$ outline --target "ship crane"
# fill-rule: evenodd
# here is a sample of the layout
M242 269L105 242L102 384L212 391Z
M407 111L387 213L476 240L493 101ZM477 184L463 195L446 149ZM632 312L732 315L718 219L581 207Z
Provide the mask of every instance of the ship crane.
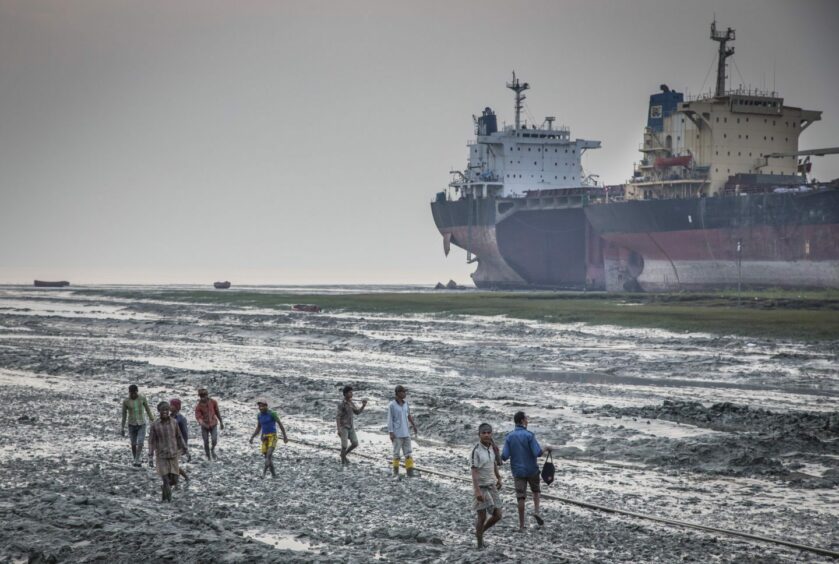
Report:
M824 156L834 154L839 154L839 147L832 147L828 148L805 150L790 152L765 154L763 159L763 163L757 166L756 168L760 169L768 166L769 159L774 158L794 157L801 156Z

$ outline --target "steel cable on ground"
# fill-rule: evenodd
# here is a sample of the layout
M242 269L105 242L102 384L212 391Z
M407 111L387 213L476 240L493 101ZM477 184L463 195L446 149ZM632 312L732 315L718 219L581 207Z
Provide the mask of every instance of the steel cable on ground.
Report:
M589 509L647 520L667 525L676 526L743 538L751 540L783 546L834 558L839 560L839 551L805 545L782 539L773 538L735 530L711 526L625 510L556 495L543 493L540 497ZM460 476L456 476L420 466L415 466L416 471L445 478L452 480L471 483L471 479ZM289 439L289 442L323 450L340 451L340 449L297 439ZM360 453L350 453L356 456L378 462L382 457Z

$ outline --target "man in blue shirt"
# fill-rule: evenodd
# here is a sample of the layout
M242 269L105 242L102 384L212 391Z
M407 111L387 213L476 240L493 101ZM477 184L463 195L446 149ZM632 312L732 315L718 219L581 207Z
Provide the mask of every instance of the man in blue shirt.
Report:
M265 459L263 474L264 479L266 472L270 470L272 477L276 478L276 475L273 463L273 456L277 441L277 425L282 433L284 443L288 443L286 432L276 412L269 409L267 401L260 399L257 403L259 411L257 415L257 423L256 428L249 442L252 443L257 434L261 433L261 451Z
M552 447L546 446L544 450L540 446L533 433L527 430L528 419L524 412L520 411L514 414L515 430L506 437L501 457L503 461L511 460L511 468L514 479L519 519L519 529L524 531L524 523L525 503L527 486L529 485L533 495L534 511L533 516L539 526L543 526L544 522L540 515L540 475L537 458L551 451Z

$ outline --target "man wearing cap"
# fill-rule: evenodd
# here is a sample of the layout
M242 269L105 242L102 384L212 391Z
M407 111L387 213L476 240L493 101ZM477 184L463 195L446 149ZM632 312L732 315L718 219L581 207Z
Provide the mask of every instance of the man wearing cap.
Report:
M122 404L122 416L121 433L124 438L125 432L126 420L128 423L129 435L133 458L133 465L137 467L141 466L141 458L145 437L146 424L145 417L146 413L150 423L154 421L154 418L148 404L147 400L144 396L139 394L137 385L131 384L128 389L129 393L129 397L124 400Z
M171 486L177 484L179 472L179 453L186 453L186 447L177 424L170 414L170 404L164 401L158 404L159 419L151 425L149 436L149 465L154 467L154 458L157 458L156 470L162 481L162 498L164 502L171 501Z
M514 479L519 519L519 530L525 530L524 522L526 491L529 485L533 496L534 510L533 516L540 527L545 523L540 515L540 476L537 458L552 450L552 447L546 445L544 449L540 446L533 433L527 429L528 419L524 412L520 411L514 414L515 429L506 437L501 457L504 461L511 459L511 468Z
M484 548L483 536L484 532L498 522L502 517L500 497L498 491L501 486L501 479L498 467L492 436L492 427L486 423L482 423L478 429L479 441L472 450L470 461L474 496L473 511L477 512L476 527L476 535L478 548Z
M254 438L261 432L261 451L265 459L265 463L263 471L263 478L270 469L272 477L276 477L275 470L273 464L273 456L276 445L277 435L276 427L278 424L283 436L283 442L287 444L288 441L286 432L276 412L268 409L267 401L260 399L257 403L259 411L257 415L257 425L255 430L249 441L252 444Z
M207 389L203 388L198 389L199 401L196 405L195 412L195 417L201 428L203 442L206 456L209 461L211 459L216 460L215 450L218 439L218 429L224 430L224 424L219 409L217 401L209 397ZM210 437L212 441L210 446Z
M341 440L341 461L343 465L350 464L347 455L358 446L358 439L354 427L353 416L361 413L366 406L367 400L363 398L361 407L357 408L352 400L353 396L353 388L348 385L342 389L343 399L338 405L336 421L337 427L337 432Z
M413 429L415 436L418 432L406 400L407 390L403 385L397 385L395 389L395 399L390 402L388 410L388 426L389 436L393 444L393 453L392 470L394 476L398 476L401 454L405 456L405 465L408 477L414 477L414 467L409 426Z

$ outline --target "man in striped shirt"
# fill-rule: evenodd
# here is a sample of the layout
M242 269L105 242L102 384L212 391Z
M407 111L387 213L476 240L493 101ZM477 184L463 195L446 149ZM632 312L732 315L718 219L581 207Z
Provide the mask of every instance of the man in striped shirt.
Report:
M158 404L159 420L151 425L149 436L149 465L153 467L155 455L157 459L156 470L162 481L162 501L171 501L171 486L177 484L179 473L179 457L181 453L187 453L187 448L177 423L170 415L170 403L163 401Z
M140 460L145 440L145 431L146 423L144 413L148 415L149 422L153 422L154 418L149 408L146 398L138 393L138 386L132 383L128 388L129 392L129 397L124 400L122 404L122 416L121 433L124 438L125 432L126 420L128 422L129 434L133 459L133 464L137 467L141 466Z
M474 494L473 511L477 512L476 525L476 535L478 548L484 548L483 533L502 519L501 502L498 491L501 486L501 478L498 468L497 459L492 437L492 428L488 423L483 423L478 427L479 441L472 450L471 457L471 474ZM486 514L490 515L488 520Z

